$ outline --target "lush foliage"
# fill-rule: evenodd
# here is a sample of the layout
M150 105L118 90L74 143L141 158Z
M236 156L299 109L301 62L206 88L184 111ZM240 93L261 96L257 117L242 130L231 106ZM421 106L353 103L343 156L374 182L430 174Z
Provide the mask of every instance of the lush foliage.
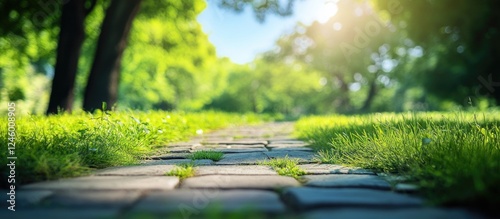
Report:
M121 74L119 90L111 86L112 93L119 91L119 107L145 110L150 109L173 109L196 110L200 109L218 95L226 87L218 85L225 83L225 71L220 71L215 55L215 49L208 41L206 34L202 32L201 27L196 18L206 5L204 0L188 1L167 0L163 1L143 0L138 14L134 19L133 26L120 69ZM61 11L65 10L62 3L55 1L33 4L26 0L16 1L7 0L0 3L2 13L6 15L0 19L0 50L9 52L0 54L0 103L15 100L25 113L41 114L47 105L50 82L54 74L57 41L60 28ZM104 17L110 14L109 1L100 0L82 1L86 9L84 21L85 39L78 65L75 93L75 101L77 109L83 98L82 94L87 81L91 65L95 57L96 44ZM239 12L245 8L251 8L259 21L264 21L267 14L290 15L294 0L261 2L241 0L220 0L216 2L220 7ZM71 80L67 84L73 84ZM1 106L0 111L5 109ZM58 54L63 56L68 54Z
M122 61L122 71L118 107L138 109L199 109L210 98L219 77L218 71L211 70L215 60L215 49L208 41L206 34L202 32L200 24L196 22L196 17L203 9L206 3L202 0L194 1L164 1L160 2L145 0L134 22L129 42ZM22 32L8 33L0 33L0 49L7 52L0 55L0 112L5 110L4 102L15 101L23 113L41 114L46 110L50 88L50 83L54 73L58 30L56 21L60 18L59 4L46 3L50 6L44 18L44 24L29 18L41 10L35 6L24 8L14 8L15 4L7 4L5 10L11 10L9 17L19 18L14 25L10 20L0 20L0 25L13 25L24 26ZM94 56L97 40L108 3L104 1L97 1L97 5L85 20L86 36L79 61L75 92L76 109L80 106L83 98L83 93Z
M300 120L296 126L298 135L310 141L319 152L320 160L325 163L334 163L351 165L374 169L380 171L407 175L423 189L424 194L439 203L466 203L484 207L492 207L498 204L500 176L498 170L500 166L500 117L498 111L488 112L423 113L403 114L375 114L360 116L341 116L307 117Z
M178 1L170 0L158 2L145 0L134 22L122 63L118 107L143 110L156 109L175 109L188 110L215 109L234 112L257 112L280 113L294 116L311 113L359 113L389 111L428 110L452 110L465 105L471 100L481 109L495 105L498 93L495 61L499 51L497 40L498 15L492 11L497 1L484 0L476 4L463 0L450 4L451 0L439 1L352 1L326 2L337 6L338 12L325 23L315 22L309 25L300 24L276 41L274 48L258 57L250 64L238 65L225 58L217 58L215 49L195 18L204 9L206 1ZM0 24L6 27L23 26L0 32L0 61L0 110L5 111L6 101L16 101L23 113L39 114L45 111L55 59L56 41L58 32L57 21L61 15L53 4L43 20L28 19L37 12L36 7L16 8L19 4L12 2L5 2L5 12L9 19L1 19ZM85 20L86 36L78 66L75 103L81 103L83 91L93 59L100 26L106 13L107 1L97 1L97 5ZM218 5L238 11L251 6L260 20L267 13L283 15L289 14L288 1L266 1L268 5L260 5L259 1L233 0L219 0ZM421 11L433 12L424 19L420 15ZM454 13L446 10L452 4ZM467 18L461 14L471 14Z
M318 82L320 78L318 73L314 71L307 71L306 66L298 64L290 65L275 64L262 59L258 59L251 65L247 65L239 66L233 65L229 67L227 75L227 86L223 92L218 96L214 97L213 101L205 108L221 109L219 110L242 112L261 112L272 113L295 114L306 113L315 108L315 96L321 87Z
M142 7L141 12L135 20L129 45L124 56L124 64L122 68L122 78L119 95L119 103L121 107L139 109L171 109L178 108L190 110L195 109L200 109L214 93L216 83L219 78L217 72L209 71L216 59L215 54L215 48L209 42L206 34L202 32L200 24L196 22L196 16L205 8L205 1L167 1L160 6L152 1L146 1ZM168 13L160 13L157 7L162 7Z
M377 11L384 20L393 24L401 32L405 33L415 44L423 47L425 55L419 62L418 66L414 66L416 75L415 79L431 95L440 99L454 101L460 104L466 103L466 96L470 96L476 99L489 99L496 100L497 105L500 101L500 93L494 90L499 86L500 77L497 73L500 69L497 61L500 55L500 44L497 40L500 36L500 16L496 10L500 5L500 1L492 0L469 1L465 0L447 0L433 1L429 0L417 1L406 0L394 2L382 0L372 0ZM422 11L426 11L426 16L422 16Z
M463 106L467 106L470 99L483 109L498 102L498 76L492 72L499 72L494 60L498 59L499 49L495 36L498 36L499 16L490 9L498 7L498 2L486 0L476 3L468 1L387 1L383 0L363 1L352 1L345 0L336 2L338 12L325 23L315 22L310 25L298 24L293 32L282 37L276 43L276 48L263 55L271 63L291 66L298 63L308 67L302 74L309 74L311 69L319 73L322 89L317 91L314 100L315 110L306 111L314 113L334 112L339 113L422 110L451 110ZM422 18L421 11L429 11L430 15ZM472 14L469 18L463 14Z
M213 112L193 113L153 111L154 112L118 112L109 114L105 113L69 115L61 115L45 117L37 116L16 116L16 155L20 164L16 166L18 175L17 179L20 183L80 175L85 173L91 168L104 168L104 167L137 163L139 159L155 152L157 147L173 141L180 141L196 134L197 129L208 131L234 124L239 124L256 122L261 119L254 115L238 115ZM0 129L0 141L2 150L7 152L7 129ZM2 169L2 174L8 173L5 165ZM6 156L2 156L1 161L7 163ZM3 116L2 120L8 120Z

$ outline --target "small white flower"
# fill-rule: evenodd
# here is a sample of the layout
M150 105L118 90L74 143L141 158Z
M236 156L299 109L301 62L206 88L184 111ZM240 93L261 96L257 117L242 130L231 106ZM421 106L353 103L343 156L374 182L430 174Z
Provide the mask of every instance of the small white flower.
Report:
M203 130L202 129L198 129L197 131L196 129L196 134L201 135L203 134Z

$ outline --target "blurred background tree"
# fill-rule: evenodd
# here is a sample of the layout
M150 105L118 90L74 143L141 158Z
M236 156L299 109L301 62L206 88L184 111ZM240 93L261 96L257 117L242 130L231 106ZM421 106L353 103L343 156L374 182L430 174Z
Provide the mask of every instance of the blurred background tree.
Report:
M101 108L101 103L106 102L108 110L115 104L118 97L121 61L123 52L126 46L129 33L135 17L143 0L123 1L112 0L109 4L107 1L87 0L74 0L66 2L50 1L46 3L32 4L28 1L7 0L0 5L6 17L2 17L1 24L5 28L2 36L11 35L24 38L27 32L38 32L37 28L41 30L46 28L53 29L59 29L56 60L49 106L47 113L56 113L60 110L66 110L71 111L73 103L74 88L81 48L85 39L85 29L86 19L98 3L106 7L100 31L96 49L85 90L83 109L90 111ZM197 14L201 12L199 5L203 3L202 1L194 2L170 1L154 2L150 0L145 9L150 19L159 14L167 14L173 23L178 17L181 21L185 15L194 22ZM266 14L271 13L282 15L290 14L290 10L293 0L285 2L275 0L258 3L253 1L239 0L230 1L226 0L220 3L222 7L233 9L237 11L248 5L253 8L258 19L263 20ZM38 27L27 31L21 28L25 25ZM52 34L52 41L57 34Z
M237 112L279 113L295 116L311 113L361 113L387 111L428 110L449 110L469 105L469 98L479 109L498 104L499 68L495 63L499 56L499 15L493 10L500 8L497 0L470 1L392 0L326 1L325 4L335 4L339 11L328 20L307 25L298 23L292 31L283 34L272 49L259 55L251 64L240 65L216 56L216 48L209 41L196 19L206 6L206 1L146 0L123 1L87 0L72 0L63 5L60 1L32 4L26 0L6 0L0 2L0 50L0 102L16 101L24 113L56 113L60 110L70 111L73 107L90 111L101 108L104 101L108 110L115 106L125 109L203 110L214 109ZM227 10L238 12L250 9L258 21L265 22L266 15L290 16L295 1L218 0L216 5ZM6 107L2 103L0 111Z
M376 13L368 5L352 1L343 1L338 3L339 11L334 17L324 23L315 22L309 26L298 25L294 33L284 37L278 41L277 49L274 53L275 59L297 60L322 73L321 83L325 86L324 92L329 94L323 101L331 106L326 111L346 113L351 112L369 112L376 97L382 97L380 94L383 89L391 86L391 73L397 64L397 60L393 59L394 41L398 38L394 29L389 28L372 14Z
M481 0L477 1L463 0L444 0L436 1L432 0L414 1L407 0L400 1L373 0L374 5L385 20L397 26L399 31L407 35L415 44L423 47L425 52L420 64L424 65L418 69L418 77L416 77L425 89L427 95L444 100L452 101L461 104L467 103L469 97L476 99L490 99L492 103L500 104L500 93L498 89L500 85L500 67L497 63L500 57L500 15L497 11L500 7L500 2L495 0Z
M300 63L281 63L263 56L257 59L250 65L234 65L228 70L227 87L219 96L215 96L206 108L237 112L274 113L278 113L297 116L306 113L316 112L316 106L315 97L321 89L319 82L320 76L318 72L311 70L306 70L307 66Z

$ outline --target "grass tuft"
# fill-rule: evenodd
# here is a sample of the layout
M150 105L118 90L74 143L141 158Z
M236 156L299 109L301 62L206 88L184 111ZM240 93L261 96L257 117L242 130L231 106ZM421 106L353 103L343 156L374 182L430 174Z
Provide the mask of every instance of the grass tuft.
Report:
M305 171L301 169L301 168L297 166L298 162L298 160L296 159L292 159L287 157L283 158L277 158L262 162L261 164L270 166L280 175L284 176L288 176L296 178L305 174Z
M178 164L176 168L166 173L167 176L176 176L180 178L181 179L183 179L194 176L195 172L194 167L194 163L181 163L183 164Z
M204 151L197 151L193 153L190 154L187 158L194 160L205 159L209 159L214 161L218 161L222 159L224 155L224 153L223 152L207 150L202 150Z

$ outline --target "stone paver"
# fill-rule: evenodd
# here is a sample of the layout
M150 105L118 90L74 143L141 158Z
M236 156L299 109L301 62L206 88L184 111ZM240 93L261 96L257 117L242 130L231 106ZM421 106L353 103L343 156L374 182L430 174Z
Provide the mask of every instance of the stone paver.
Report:
M261 141L247 140L243 140L225 141L220 140L222 141L208 140L210 141L205 141L201 143L204 145L265 145L269 143L266 141Z
M266 166L252 165L220 165L216 166L202 166L196 167L196 176L207 175L277 175L276 171L275 171L270 167Z
M300 164L302 165L297 165L306 172L306 174L312 175L321 174L354 174L371 175L375 175L374 171L359 168L343 167L345 166L330 164Z
M59 207L82 208L104 208L108 209L113 208L117 208L117 209L128 206L137 200L142 193L138 191L97 191L93 190L87 191L83 193L79 191L67 190L69 191L59 191L55 194L44 200L42 204L52 207Z
M294 137L291 136L286 134L287 133L280 133L282 134L277 134L270 136L272 137L268 137L265 139L269 142L268 145L272 143L270 142L277 141L283 141L294 140Z
M166 152L171 153L189 153L191 149L191 146L187 147L168 147L168 149L166 149Z
M270 158L283 158L287 157L289 158L296 159L301 163L308 163L315 162L314 159L316 155L312 152L306 151L271 151L267 152L263 152Z
M421 206L423 202L421 199L409 196L386 191L373 190L367 189L352 189L346 188L342 189L318 188L299 187L297 188L287 188L284 194L284 197L294 208L303 210L321 207L372 207L412 207Z
M94 219L113 218L117 218L119 214L119 209L79 209L57 208L35 208L33 209L25 209L14 212L8 212L4 210L0 211L0 218L11 219L30 219L34 218L45 219L70 219Z
M167 160L153 160L143 161L143 163L142 164L146 166L149 165L177 165L181 164L192 163L197 166L204 165L213 165L214 163L214 161L207 159L196 160L186 159L171 159Z
M343 168L344 167L340 165L326 164L301 164L297 166L304 170L306 174L310 175L321 174L332 174L334 170Z
M114 167L104 169L96 172L95 175L102 176L163 176L168 172L176 168L176 166L174 165L140 165L136 166L132 166Z
M179 180L177 177L167 176L96 176L91 176L87 177L82 177L42 182L26 185L21 188L26 189L49 190L91 190L95 189L112 190L132 190L153 189L157 190L172 189L178 184Z
M215 163L218 165L238 165L236 164L242 165L259 164L259 163L269 159L267 155L262 152L253 152L251 153L241 153L225 154L223 158L217 162Z
M304 147L273 147L275 148L270 148L270 150L274 152L275 151L308 151L312 152L313 150L312 148Z
M225 153L244 153L261 152L265 152L269 151L265 148L225 148L221 149L216 149L213 151L217 151Z
M263 144L256 144L252 145L210 145L195 147L192 148L192 152L199 151L210 150L215 151L219 151L225 153L239 153L260 152L265 152L269 151L264 146Z
M212 145L203 145L193 146L192 149L202 148L207 149L222 149L233 148L237 149L256 148L265 148L265 145L263 144L214 144Z
M284 187L291 187L300 185L298 181L293 178L284 176L275 176L271 175L267 176L259 175L208 175L206 176L201 176L188 178L184 180L181 184L180 188L198 188L221 189L272 189Z
M182 153L169 153L161 155L154 156L148 157L151 159L156 160L160 160L177 159L186 159L190 154L191 149L187 149L187 151Z
M418 192L419 187L417 185L404 183L399 183L395 185L395 191L405 193L414 193Z
M369 209L349 208L347 209L341 209L319 210L314 211L304 214L302 218L309 219L330 219L334 218L351 219L361 219L365 218L376 219L449 219L476 219L483 218L478 215L463 210L453 209L420 208L414 208L394 209L390 210L386 209Z
M184 143L175 143L169 144L166 146L165 146L158 148L158 149L162 151L166 151L168 153L188 153L191 148L192 147L200 144L201 143L193 142L188 142Z
M301 144L299 145L308 144L305 142L300 140L296 140L291 139L287 140L272 140L268 143L271 144Z
M275 143L269 143L271 144L267 144L266 147L271 148L290 148L305 147L309 145L305 143L299 144L291 144Z
M200 212L214 206L225 212L231 212L240 210L251 209L261 212L272 213L280 213L286 210L285 205L281 202L279 197L276 193L268 191L256 190L189 190L182 189L178 190L151 193L137 203L130 213L150 212L149 213L169 215L173 213L180 213L186 215L190 215L194 217Z
M16 207L17 206L18 207L33 206L38 204L44 199L52 195L55 192L48 190L17 190L15 194ZM6 207L11 205L8 202L4 200L4 201L0 202L0 207L4 208L2 210L8 208ZM5 190L0 190L0 193L3 194L9 193L9 191ZM7 195L4 196L7 198Z
M362 188L381 189L390 190L391 186L388 182L377 176L371 175L361 175L333 174L331 175L306 175L302 177L306 182L305 186L319 187L342 188Z
M360 168L356 168L342 167L343 168L332 170L331 174L353 174L370 175L376 175L373 171L365 169Z

